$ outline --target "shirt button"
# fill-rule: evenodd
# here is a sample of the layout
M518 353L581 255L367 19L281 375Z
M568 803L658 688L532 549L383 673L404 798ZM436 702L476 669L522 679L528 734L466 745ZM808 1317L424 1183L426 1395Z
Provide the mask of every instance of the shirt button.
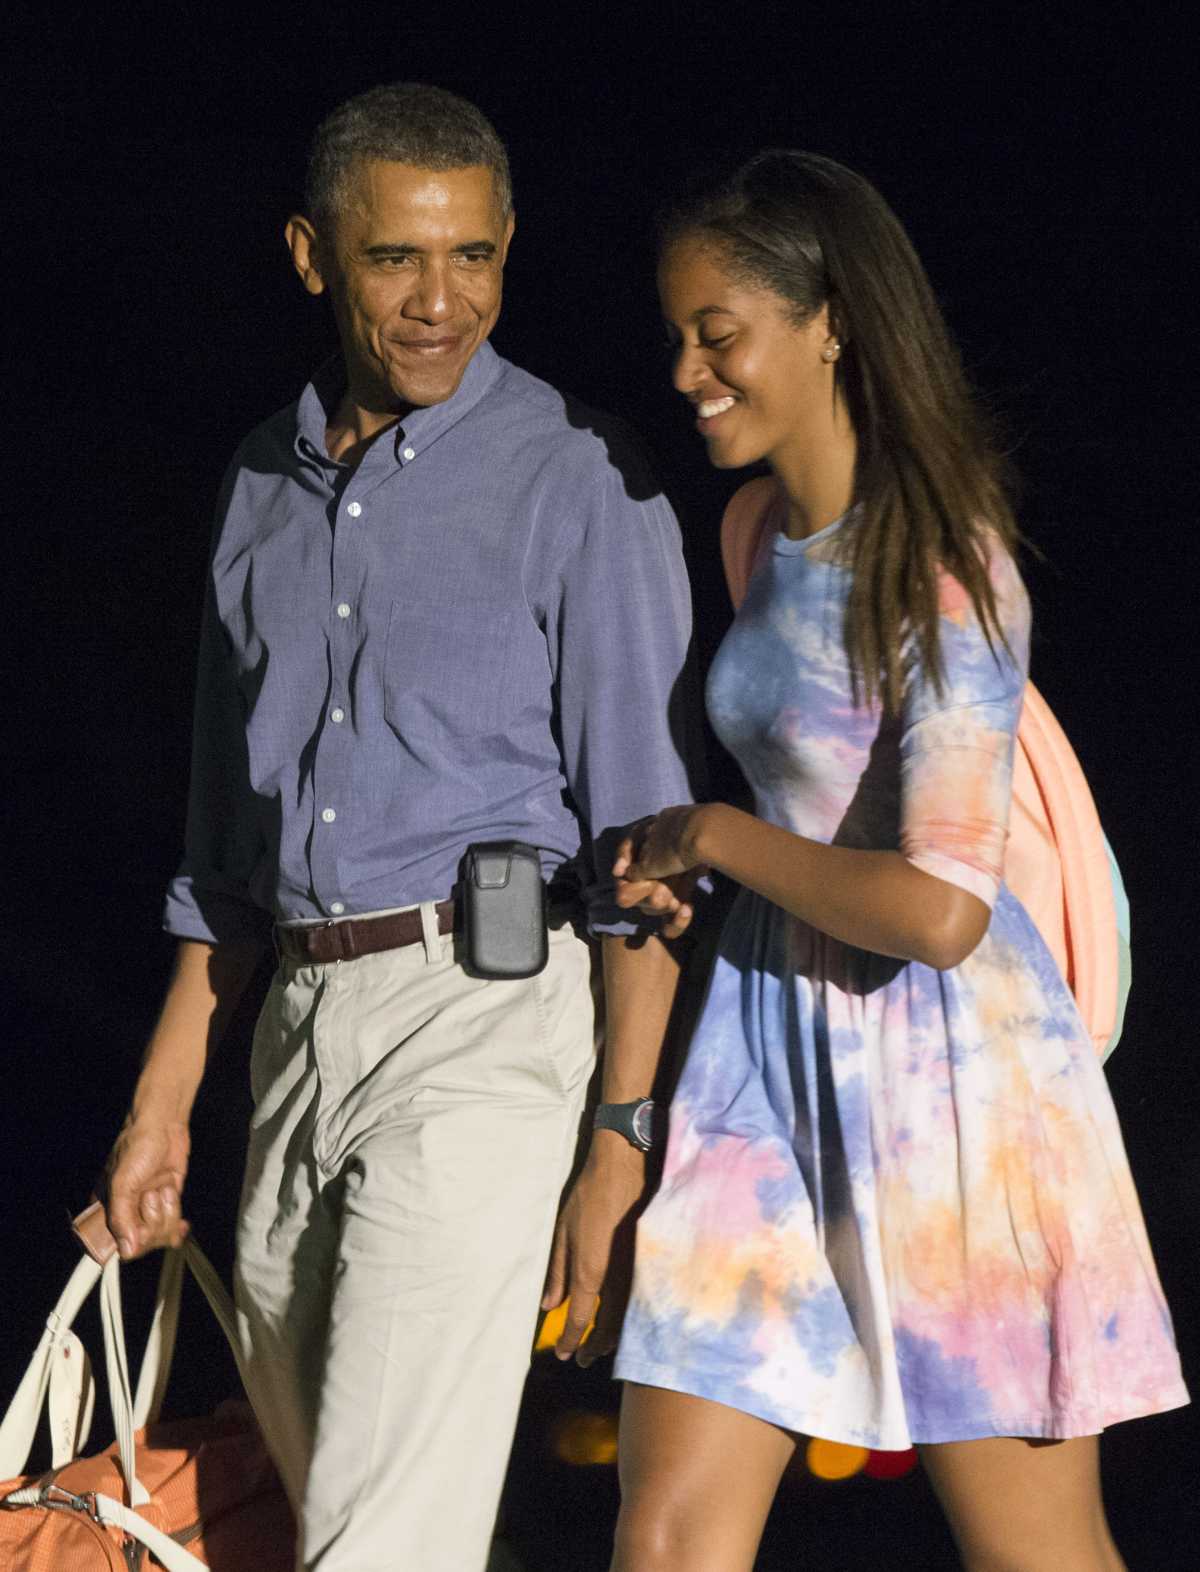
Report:
M345 909L344 904L339 901L332 901L329 908L334 915L339 915L343 913Z
M403 460L410 461L415 458L415 452L413 448L408 447L403 450Z
M358 518L362 511L361 504L356 501L349 503L346 510L350 517L354 518Z
M351 607L347 602L342 602L337 605L336 609L338 617L344 619L349 617L351 613Z
M337 819L336 811L332 808L328 807L322 810L321 815L322 820L327 824L332 823Z
M333 723L340 724L344 721L345 713L341 707L335 707L331 710L330 717Z

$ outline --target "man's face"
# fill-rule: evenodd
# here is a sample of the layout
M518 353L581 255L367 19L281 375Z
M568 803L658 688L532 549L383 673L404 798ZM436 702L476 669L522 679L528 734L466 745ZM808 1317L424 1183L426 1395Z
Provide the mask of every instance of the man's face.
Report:
M503 267L513 229L513 218L500 213L491 171L483 166L437 171L386 161L364 161L359 165L346 202L327 233L316 235L313 250L318 287L329 288L347 367L350 394L360 406L380 412L432 405L448 399L456 391L472 353L487 339L500 313Z

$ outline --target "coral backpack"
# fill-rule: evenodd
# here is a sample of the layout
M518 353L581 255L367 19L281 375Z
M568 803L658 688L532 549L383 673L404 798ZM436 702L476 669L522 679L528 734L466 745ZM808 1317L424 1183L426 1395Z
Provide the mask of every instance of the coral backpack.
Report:
M1028 683L1016 740L1009 835L1005 858L1005 883L1031 916L1073 994L1083 1020L1101 1058L1106 1058L1119 1041L1130 983L1129 905L1117 863L1099 822L1096 807L1076 755L1042 694ZM727 582L735 610L742 600L768 537L768 516L778 491L773 477L759 477L743 485L729 501L721 525L721 548Z

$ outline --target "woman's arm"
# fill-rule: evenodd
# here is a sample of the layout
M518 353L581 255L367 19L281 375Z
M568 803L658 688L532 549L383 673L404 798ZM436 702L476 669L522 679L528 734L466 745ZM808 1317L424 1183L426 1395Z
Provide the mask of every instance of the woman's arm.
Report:
M1028 602L1015 565L1007 551L995 550L989 561L1005 643L996 649L971 613L964 590L945 574L940 585L943 681L933 683L919 666L910 676L899 715L899 817L897 849L866 850L815 842L722 803L670 808L630 829L614 866L621 904L671 907L657 883L696 866L711 866L838 940L869 951L948 970L972 953L987 930L992 902L1001 883L1010 800L1013 748L1027 666Z
M638 828L621 844L614 870L618 877L618 903L631 907L646 899L648 881L661 880L697 866L713 867L836 939L871 951L945 970L962 962L980 942L991 918L987 904L977 896L917 868L898 851L873 851L833 846L804 838L723 803L669 808Z

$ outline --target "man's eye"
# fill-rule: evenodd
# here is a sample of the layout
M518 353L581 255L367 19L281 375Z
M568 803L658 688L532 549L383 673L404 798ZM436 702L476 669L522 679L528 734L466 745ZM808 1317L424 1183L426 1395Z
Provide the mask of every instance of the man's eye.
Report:
M459 254L462 260L476 265L485 263L490 259L491 253L482 251L480 252L468 252Z
M704 349L721 349L730 343L735 335L731 332L717 337L707 337L700 340L700 347Z

